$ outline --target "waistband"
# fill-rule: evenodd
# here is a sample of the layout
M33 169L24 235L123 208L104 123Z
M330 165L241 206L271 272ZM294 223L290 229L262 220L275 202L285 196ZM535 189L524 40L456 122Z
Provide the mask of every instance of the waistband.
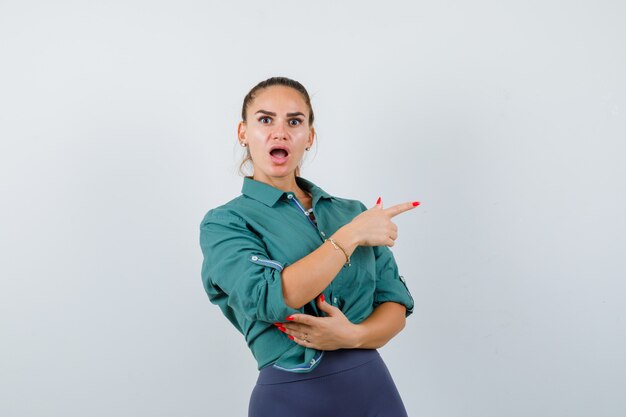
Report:
M326 376L360 366L381 357L376 349L342 349L333 351L324 351L319 363L312 371L304 373L289 372L276 368L271 365L265 367L260 370L256 385L266 385L293 382Z

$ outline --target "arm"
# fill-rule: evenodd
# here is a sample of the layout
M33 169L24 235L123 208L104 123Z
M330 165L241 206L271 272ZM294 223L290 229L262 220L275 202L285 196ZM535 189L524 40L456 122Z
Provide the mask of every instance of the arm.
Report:
M291 308L298 309L312 300L324 290L336 276L347 261L342 251L336 249L328 240L317 249L286 268L282 272L282 287L285 304ZM359 244L349 224L339 229L332 237L350 256Z
M270 323L282 320L288 315L299 312L284 303L281 281L281 274L285 260L270 258L261 239L250 230L244 220L224 210L212 210L204 217L200 230L200 244L204 257L201 274L205 289L212 303L217 304L231 322L244 333L244 327L257 320Z
M404 328L406 310L403 305L392 302L386 302L378 306L370 316L360 324L352 324L339 309L327 303L321 297L317 299L319 308L326 313L327 317L319 317L303 314L295 314L290 317L290 321L286 323L280 323L280 329L290 336L294 342L306 347L321 350L333 350L345 348L375 349L383 346Z
M399 275L397 265L392 253L387 246L393 246L393 242L385 246L375 246L374 251L376 258L376 290L374 296L374 310L370 316L361 323L356 325L350 322L340 310L324 302L322 295L318 300L318 306L320 310L326 313L327 317L318 317L302 314L295 314L289 317L291 323L277 323L280 329L286 333L297 343L307 347L325 350L332 350L342 348L376 348L384 346L387 342L403 329L405 325L405 318L412 312L414 303L403 278Z
M286 268L282 272L282 285L285 302L290 308L298 309L318 296L330 283L334 279L345 263L346 259L343 252L334 248L330 242L325 242L316 250ZM363 212L357 216L349 223L338 230L332 237L346 252L350 256L357 246L393 246L397 235L397 226L391 222L391 218L401 213L414 208L417 204L409 203L400 204L384 210L379 202L375 207L368 210L364 205Z
M393 302L385 302L377 307L371 315L364 321L357 325L359 329L358 336L355 341L355 348L374 349L382 347L405 327L406 319L406 306Z

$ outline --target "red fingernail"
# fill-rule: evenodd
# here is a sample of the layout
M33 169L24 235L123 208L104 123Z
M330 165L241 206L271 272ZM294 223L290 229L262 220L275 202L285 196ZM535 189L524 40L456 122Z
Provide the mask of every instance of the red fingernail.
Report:
M294 319L293 315L289 315L291 316L286 317L286 320L291 321L295 320Z
M294 337L292 335L288 335L289 339L294 340Z
M412 202L412 204L414 207L419 205L421 203L417 201L413 201L415 202Z
M381 202L381 197L379 197L376 203L378 206Z
M325 298L323 294L321 294L320 297L321 302L325 302Z
M273 323L275 326L280 327L281 327L282 324L280 323Z
M286 330L283 326L278 326L278 329L283 332L287 331Z

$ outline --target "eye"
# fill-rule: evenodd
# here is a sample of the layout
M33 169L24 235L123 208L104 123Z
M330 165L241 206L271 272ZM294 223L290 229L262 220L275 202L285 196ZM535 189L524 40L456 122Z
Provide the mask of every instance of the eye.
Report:
M302 120L298 119L291 119L289 122L290 125L293 126L297 126L301 124L302 124Z
M258 119L260 123L265 124L269 123L271 122L271 118L267 116L264 116Z

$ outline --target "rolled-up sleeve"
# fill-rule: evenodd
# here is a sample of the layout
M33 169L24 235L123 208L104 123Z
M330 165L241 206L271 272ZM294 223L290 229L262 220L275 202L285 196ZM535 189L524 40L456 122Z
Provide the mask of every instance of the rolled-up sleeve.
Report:
M270 258L262 241L248 226L244 220L234 214L211 211L203 219L200 229L200 244L204 258L201 272L203 284L211 302L218 305L233 323L240 323L244 320L274 322L284 321L287 316L300 311L289 307L285 304L282 288L281 271L287 264L283 261Z
M376 261L376 288L374 296L374 305L375 307L385 302L394 302L402 304L406 307L406 317L413 312L414 302L404 278L400 275L398 269L395 259L390 249L384 246L373 247Z

